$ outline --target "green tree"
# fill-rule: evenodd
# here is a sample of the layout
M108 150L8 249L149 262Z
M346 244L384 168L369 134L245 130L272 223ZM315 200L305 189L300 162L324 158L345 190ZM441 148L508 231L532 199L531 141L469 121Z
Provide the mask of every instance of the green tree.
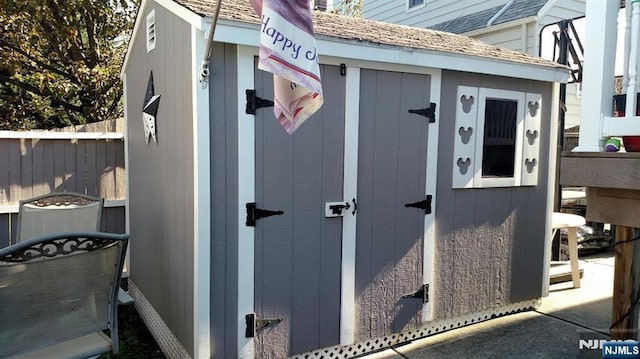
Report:
M135 15L135 4L127 0L0 0L0 129L52 128L116 118L122 114L122 88L119 77L120 69Z
M341 1L339 0L335 2L335 8L333 12L339 14L355 17L362 18L363 16L362 0L343 0Z

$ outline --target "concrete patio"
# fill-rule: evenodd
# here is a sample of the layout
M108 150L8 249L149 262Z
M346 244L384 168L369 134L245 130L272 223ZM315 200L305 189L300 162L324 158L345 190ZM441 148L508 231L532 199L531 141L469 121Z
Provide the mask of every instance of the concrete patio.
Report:
M613 287L614 259L613 252L606 253L580 258L580 267L584 269L584 275L581 282L581 288L573 289L570 281L551 285L549 296L543 299L537 310L514 314L418 340L405 345L367 356L366 359L399 358L407 359L452 358L601 358L601 349L580 349L580 340L599 339L608 339L609 327L611 323L611 303Z

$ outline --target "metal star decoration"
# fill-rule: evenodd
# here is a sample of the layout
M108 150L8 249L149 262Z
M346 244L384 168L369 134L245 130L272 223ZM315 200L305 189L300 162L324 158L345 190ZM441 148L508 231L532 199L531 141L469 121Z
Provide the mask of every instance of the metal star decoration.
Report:
M156 134L156 116L159 104L160 95L155 95L154 92L153 73L151 72L149 78L144 102L143 109L143 122L145 135L145 139L147 144L149 143L149 137L153 138L154 143L157 143Z

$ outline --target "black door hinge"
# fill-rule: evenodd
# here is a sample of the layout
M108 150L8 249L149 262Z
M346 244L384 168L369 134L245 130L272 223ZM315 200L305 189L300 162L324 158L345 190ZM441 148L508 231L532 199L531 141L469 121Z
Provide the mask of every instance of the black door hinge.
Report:
M419 290L413 293L409 294L403 295L403 298L415 298L422 299L423 303L428 303L429 301L429 284L423 284Z
M283 320L282 318L266 319L256 319L254 312L245 316L246 323L245 338L253 338L258 330L262 329L275 324L282 322Z
M274 106L274 102L269 100L263 99L256 96L256 90L248 89L246 91L246 105L245 114L256 114L256 110L259 108L270 107Z
M436 121L436 115L435 117L436 109L436 104L432 102L431 104L430 102L430 107L421 109L412 109L408 110L409 113L416 114L423 116L428 118L430 123L435 123Z
M427 195L425 200L419 201L420 202L408 203L403 206L407 207L423 209L425 210L425 214L429 214L432 213L432 195Z
M256 202L251 202L246 204L246 226L255 226L257 220L267 217L277 215L281 215L285 213L280 210L276 211L260 209L261 208L256 208Z

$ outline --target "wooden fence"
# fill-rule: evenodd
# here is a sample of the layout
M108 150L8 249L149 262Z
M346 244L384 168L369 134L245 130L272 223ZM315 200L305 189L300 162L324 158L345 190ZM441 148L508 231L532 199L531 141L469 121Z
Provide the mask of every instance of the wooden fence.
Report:
M0 131L0 249L14 242L17 219L18 205L20 200L52 192L77 192L105 198L105 209L103 213L102 230L115 233L125 233L125 170L123 120L74 127L53 131Z

